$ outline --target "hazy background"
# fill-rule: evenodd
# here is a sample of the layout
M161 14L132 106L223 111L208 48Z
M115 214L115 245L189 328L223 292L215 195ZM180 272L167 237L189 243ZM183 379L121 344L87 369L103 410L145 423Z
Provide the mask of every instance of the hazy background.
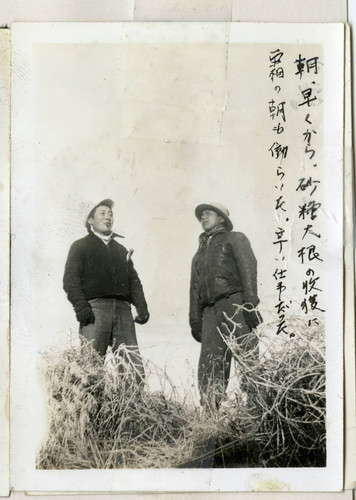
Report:
M137 327L138 341L142 355L167 373L181 394L188 391L197 402L197 366L201 347L191 336L188 322L190 266L202 229L194 214L196 204L213 201L222 203L229 209L235 230L244 232L250 241L258 262L258 291L261 311L265 324L276 319L277 291L273 274L277 266L286 266L289 272L284 298L296 299L294 305L297 309L303 297L301 276L305 271L296 255L304 222L298 221L298 206L301 196L296 190L298 179L305 170L302 136L304 113L296 113L300 92L294 62L300 50L296 45L229 43L229 25L223 24L190 26L181 25L159 31L147 25L132 28L114 36L110 43L31 43L23 54L15 43L13 50L18 74L13 85L17 91L14 112L12 229L13 303L13 362L26 370L15 370L12 383L31 394L34 389L46 409L43 383L32 386L38 365L51 347L62 348L78 344L78 326L73 309L62 288L63 271L70 244L86 234L84 223L91 208L104 198L114 199L114 230L126 237L121 243L134 250L133 260L143 285L151 316L147 325ZM268 150L276 140L289 145L288 157L285 161L284 195L287 202L289 222L282 224L274 202L281 194L276 173L278 163ZM285 52L283 67L288 77L283 81L281 93L277 95L270 79L269 53L278 47ZM271 121L268 102L286 100L287 123L281 137L272 131L277 121ZM281 224L288 228L284 263L278 262L275 231ZM321 46L304 46L306 58L321 54ZM321 128L322 114L314 109L313 126ZM42 417L42 434L46 428L45 413L35 409L37 422ZM147 382L153 391L159 387L159 377L150 377ZM313 139L321 154L322 137L321 133ZM269 333L278 341L274 326Z
M45 352L49 345L63 346L78 340L78 327L73 310L62 289L63 271L70 243L86 234L84 224L88 211L103 198L112 198L114 203L115 230L126 237L121 243L135 250L133 261L142 281L151 316L148 324L137 328L141 354L166 369L173 382L196 390L195 372L199 355L199 345L191 337L188 322L190 265L201 229L194 215L194 207L201 202L217 201L228 207L235 230L244 232L249 238L258 261L258 283L261 311L265 321L276 319L273 312L277 302L273 274L276 267L275 231L279 223L274 209L277 192L276 163L268 151L274 140L290 141L296 121L290 118L284 134L278 137L272 130L275 123L269 118L268 103L271 98L282 99L283 94L276 96L269 75L269 51L275 49L275 45L226 44L226 25L221 25L216 31L216 41L183 43L160 42L111 44L94 43L33 44L33 143L35 147L35 163L29 171L21 221L31 230L28 239L30 288L24 285L24 299L30 302L33 313L30 320L37 352ZM297 172L287 171L302 153L302 146L289 153L293 158L287 161L284 194L288 194L290 215L296 219L298 203L294 200ZM300 267L293 253L288 252L290 283L287 296L300 295L301 279L296 280ZM284 92L290 87L288 106L295 108L298 88L293 80L285 81ZM294 73L294 51L286 45L285 70Z

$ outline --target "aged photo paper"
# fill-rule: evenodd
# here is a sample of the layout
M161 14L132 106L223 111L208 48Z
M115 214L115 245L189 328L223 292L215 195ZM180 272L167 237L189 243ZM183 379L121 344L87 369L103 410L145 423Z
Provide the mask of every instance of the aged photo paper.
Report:
M354 198L355 194L353 150L352 146L351 85L351 76L350 45L349 40L351 28L347 26L345 42L345 150L344 197L344 236L345 252L344 256L345 264L345 281L344 285L345 301L344 311L345 321L345 344L344 348L345 356L345 365L344 369L345 375L345 456L345 489L355 488L356 482L356 401L355 352L355 273L354 240Z
M12 32L12 217L12 322L11 487L24 491L242 491L270 489L297 491L337 491L343 487L343 146L344 25L260 25L233 23L99 23L95 24L13 24ZM190 415L195 426L187 418L187 429L167 436L164 449L154 450L155 460L131 447L121 462L116 458L126 453L120 433L110 456L92 452L95 444L86 433L96 404L92 391L80 407L71 399L63 429L78 416L78 444L66 435L55 442L52 408L65 409L67 388L62 386L57 360L62 360L62 369L73 377L69 391L83 386L82 372L71 373L80 344L75 313L63 290L62 278L70 244L88 234L84 225L94 206L107 199L113 200L114 228L126 250L135 249L132 259L142 282L150 314L149 322L136 328L140 353L156 370L148 370L142 400L162 404L157 415ZM188 319L191 264L202 228L194 213L199 204L222 207L223 221L231 220L235 230L248 238L257 261L258 311L264 320L256 329L258 355L244 391L243 369L233 335L224 337L236 360L225 400L214 414L214 429L236 431L236 414L247 415L254 403L265 396L262 413L254 416L258 438L233 455L226 435L212 456L205 450L208 466L192 458L185 447L180 462L177 456L184 432L197 432L197 422L205 422L198 432L207 432L207 416L200 407L197 374L201 345L192 338ZM104 378L119 383L109 352L103 366L90 373L89 381L100 372ZM159 431L152 425L141 430L146 440ZM239 323L228 317L228 326L239 330ZM50 383L59 384L53 401ZM131 455L137 456L134 470L128 461ZM64 457L60 464L50 456L58 456ZM174 448L175 461L167 461ZM262 370L273 366L274 374ZM235 437L233 451L240 445ZM272 365L279 356L282 364Z
M0 381L0 495L8 495L9 489L9 270L10 264L9 245L10 227L9 195L10 187L10 31L2 29L0 33L0 112L1 116L0 139L0 198L1 216L0 225L2 237L0 261L0 316L1 320L0 355L1 374Z
M1 0L1 9L0 16L1 24L11 27L13 22L112 22L133 21L198 22L206 21L213 22L249 22L302 23L348 22L348 9L351 14L352 1L344 0L301 0L296 4L293 0L271 0L267 3L262 0L162 0L103 0L99 3L94 0L77 0L73 3L69 0L55 0L45 3L40 0L32 0L31 3L18 0Z
M232 21L249 22L282 22L286 23L290 22L297 23L332 23L339 22L346 23L348 20L348 5L351 4L352 0L348 3L348 0L327 0L327 3L323 0L300 0L296 3L292 1L272 0L267 4L262 0L254 0L250 2L246 2L243 0L233 0L233 4Z

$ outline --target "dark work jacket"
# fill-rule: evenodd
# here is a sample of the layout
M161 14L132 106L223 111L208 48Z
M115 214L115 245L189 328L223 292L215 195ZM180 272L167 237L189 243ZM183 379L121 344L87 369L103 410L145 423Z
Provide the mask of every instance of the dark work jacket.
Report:
M204 232L200 237L198 250L192 261L190 291L190 309L189 318L191 327L194 322L201 321L203 309L207 306L214 304L219 299L230 295L236 292L241 292L244 303L250 303L255 307L259 302L257 294L257 262L248 239L243 233L229 232L224 228L220 228L210 236Z
M127 260L127 249L112 238L107 246L99 237L90 232L86 237L78 240L71 245L65 267L63 287L76 312L80 310L88 304L88 300L101 297L117 297L132 303L137 307L147 308L141 282L131 260Z

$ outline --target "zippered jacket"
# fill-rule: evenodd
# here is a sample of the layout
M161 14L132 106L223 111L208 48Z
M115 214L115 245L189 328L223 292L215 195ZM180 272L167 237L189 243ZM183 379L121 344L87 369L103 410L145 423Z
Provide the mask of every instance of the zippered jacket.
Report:
M209 236L205 233L201 234L199 240L199 248L192 261L190 289L190 305L189 320L191 328L201 324L202 314L205 307L213 304L222 297L226 297L236 292L242 292L243 303L249 303L256 307L259 302L257 294L257 262L248 239L242 232L229 232L225 228L221 228Z
M65 268L63 280L63 287L76 312L88 306L88 301L96 298L115 297L128 301L141 310L147 312L147 306L141 282L131 260L127 256L128 252L125 247L112 238L107 245L93 233L89 233L88 235L74 242L70 248Z

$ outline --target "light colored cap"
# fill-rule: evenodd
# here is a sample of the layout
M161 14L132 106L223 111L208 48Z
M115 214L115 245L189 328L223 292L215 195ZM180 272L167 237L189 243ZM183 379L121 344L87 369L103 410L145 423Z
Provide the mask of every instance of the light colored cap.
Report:
M214 211L224 218L224 223L227 230L230 231L233 229L233 225L229 217L229 213L228 209L221 204L217 203L210 203L206 204L201 204L197 206L195 210L195 215L200 222L202 214L205 210L210 210Z
M111 209L111 211L114 205L114 204L113 200L109 199L105 199L103 200L92 208L88 215L86 220L85 225L88 231L89 231L90 227L88 220L93 217L97 208L101 206L105 206Z

